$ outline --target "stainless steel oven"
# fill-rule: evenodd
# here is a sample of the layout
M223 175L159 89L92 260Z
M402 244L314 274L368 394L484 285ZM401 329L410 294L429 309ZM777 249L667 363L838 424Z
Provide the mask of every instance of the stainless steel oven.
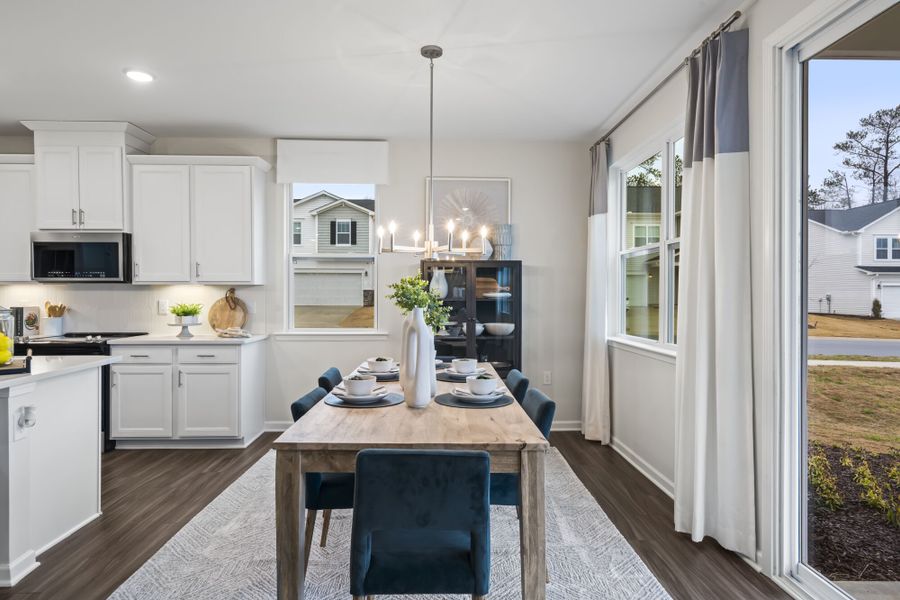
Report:
M68 232L40 231L31 233L32 259L32 277L34 281L63 283L70 282L115 282L130 283L132 278L131 269L131 235L126 233Z

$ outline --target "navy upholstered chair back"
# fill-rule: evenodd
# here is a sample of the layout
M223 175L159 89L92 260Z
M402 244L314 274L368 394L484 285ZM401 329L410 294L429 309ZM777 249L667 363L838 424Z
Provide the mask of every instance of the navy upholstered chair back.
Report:
M516 369L511 369L507 375L506 380L506 385L516 400L521 404L529 387L530 382L528 378L524 376L522 372Z
M318 387L294 401L290 407L293 420L296 422L310 410L329 393L321 387Z
M343 378L339 370L335 367L331 367L324 372L318 379L318 386L322 388L327 392L330 393L334 387L342 382Z
M444 593L484 595L488 593L490 570L490 517L489 494L490 460L487 452L467 451L367 449L357 455L355 496L351 540L351 594L360 596L380 594L431 594Z
M531 388L526 392L525 397L522 403L522 407L526 413L538 428L546 439L549 437L550 431L555 413L556 405L553 401L542 392L535 388Z

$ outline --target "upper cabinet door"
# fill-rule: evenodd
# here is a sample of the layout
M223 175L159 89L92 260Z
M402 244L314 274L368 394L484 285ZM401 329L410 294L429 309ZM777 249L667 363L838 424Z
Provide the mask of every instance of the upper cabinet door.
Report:
M35 160L37 180L36 226L40 229L79 229L79 154L77 146L71 146L44 146L35 149Z
M191 280L190 165L135 165L132 170L133 208L134 225L133 229L134 283L154 283L187 282Z
M79 210L79 223L83 229L97 229L124 230L123 148L116 146L80 146L78 164L80 205Z
M195 281L206 283L250 283L252 279L253 255L252 175L250 166L194 166L192 178L192 205L194 276Z
M1 164L0 169L0 211L4 216L4 231L0 238L0 282L27 281L31 280L30 265L30 233L34 228L34 167L30 164Z

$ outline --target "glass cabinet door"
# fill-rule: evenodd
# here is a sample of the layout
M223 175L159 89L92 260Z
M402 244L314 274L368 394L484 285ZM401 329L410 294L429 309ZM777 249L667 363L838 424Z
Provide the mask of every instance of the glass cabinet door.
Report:
M474 266L475 342L475 355L481 362L491 362L500 375L504 377L511 368L518 368L520 362L518 341L520 322L520 274L518 269L508 264Z
M467 304L469 284L468 280L469 270L467 265L462 263L427 261L423 263L423 276L429 283L429 288L440 296L446 305L451 308L450 319L446 327L435 335L435 346L438 358L452 359L465 357L469 355L467 345L466 324L469 319L470 313Z

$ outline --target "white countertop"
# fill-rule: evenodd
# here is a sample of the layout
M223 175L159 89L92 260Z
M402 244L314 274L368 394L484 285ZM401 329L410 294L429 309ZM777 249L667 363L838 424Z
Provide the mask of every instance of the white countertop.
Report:
M148 345L244 345L259 342L267 339L268 335L253 335L247 338L225 338L210 334L196 334L191 338L179 338L173 334L168 335L150 335L113 339L108 342L110 346L127 345L143 346Z
M31 373L0 376L0 389L10 388L15 386L24 385L88 369L100 367L121 361L121 357L103 356L34 356L31 363Z

